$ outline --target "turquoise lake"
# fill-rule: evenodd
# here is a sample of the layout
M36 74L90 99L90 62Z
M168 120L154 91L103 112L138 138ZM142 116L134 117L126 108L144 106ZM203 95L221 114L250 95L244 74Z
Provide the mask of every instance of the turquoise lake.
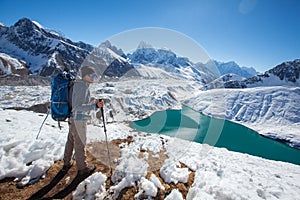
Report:
M162 134L183 139L200 143L203 143L218 147L224 147L232 151L245 153L269 159L288 162L296 164L300 164L300 150L291 147L285 144L262 136L255 131L242 125L225 120L213 118L199 113L188 107L183 106L182 110L169 110L157 112L145 119L132 122L131 127L138 131Z

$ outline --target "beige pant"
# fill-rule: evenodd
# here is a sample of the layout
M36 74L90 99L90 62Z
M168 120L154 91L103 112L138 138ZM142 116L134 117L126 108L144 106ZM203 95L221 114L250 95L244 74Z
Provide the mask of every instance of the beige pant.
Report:
M69 123L69 131L64 154L64 163L66 164L70 163L72 156L73 152L73 148L75 151L75 157L78 171L79 170L81 170L87 167L85 146L86 142L87 122L84 120L70 120Z

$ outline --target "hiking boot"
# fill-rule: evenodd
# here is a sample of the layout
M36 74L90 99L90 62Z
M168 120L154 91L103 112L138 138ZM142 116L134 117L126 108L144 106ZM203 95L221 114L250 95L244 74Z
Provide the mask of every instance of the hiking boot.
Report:
M96 166L94 165L90 166L89 166L84 169L80 170L78 170L78 176L87 176L91 175L96 168Z
M73 161L70 161L68 164L64 164L61 171L64 172L68 171L72 166L73 165Z

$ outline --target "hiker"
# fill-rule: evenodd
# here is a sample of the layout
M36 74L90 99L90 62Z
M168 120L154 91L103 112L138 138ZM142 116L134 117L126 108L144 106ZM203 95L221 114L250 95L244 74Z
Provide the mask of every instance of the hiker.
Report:
M91 98L90 94L89 85L94 82L97 76L95 69L89 66L84 66L80 69L81 77L79 80L76 80L70 90L69 101L72 107L71 115L69 121L69 131L65 148L63 161L64 163L63 170L68 170L72 165L73 161L71 160L74 148L75 152L75 157L78 173L78 175L89 175L95 170L96 166L88 166L86 159L87 157L85 147L86 141L87 125L87 121L92 118L89 114L91 110L96 110L102 107L104 103L103 100L96 100L95 98Z

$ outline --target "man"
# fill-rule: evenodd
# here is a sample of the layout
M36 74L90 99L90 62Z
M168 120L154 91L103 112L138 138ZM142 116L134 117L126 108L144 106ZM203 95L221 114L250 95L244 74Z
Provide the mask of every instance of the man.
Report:
M68 170L72 165L72 160L71 160L74 148L75 152L75 156L78 173L78 175L89 175L95 170L95 166L88 166L86 160L87 157L85 148L86 140L87 124L87 120L91 119L90 112L91 110L95 110L103 106L103 100L97 102L95 99L91 99L89 85L94 82L97 77L96 71L92 67L88 66L84 66L80 69L81 75L81 79L77 80L71 88L70 91L69 101L72 107L72 112L71 116L69 120L69 131L64 154L64 163L63 170Z

